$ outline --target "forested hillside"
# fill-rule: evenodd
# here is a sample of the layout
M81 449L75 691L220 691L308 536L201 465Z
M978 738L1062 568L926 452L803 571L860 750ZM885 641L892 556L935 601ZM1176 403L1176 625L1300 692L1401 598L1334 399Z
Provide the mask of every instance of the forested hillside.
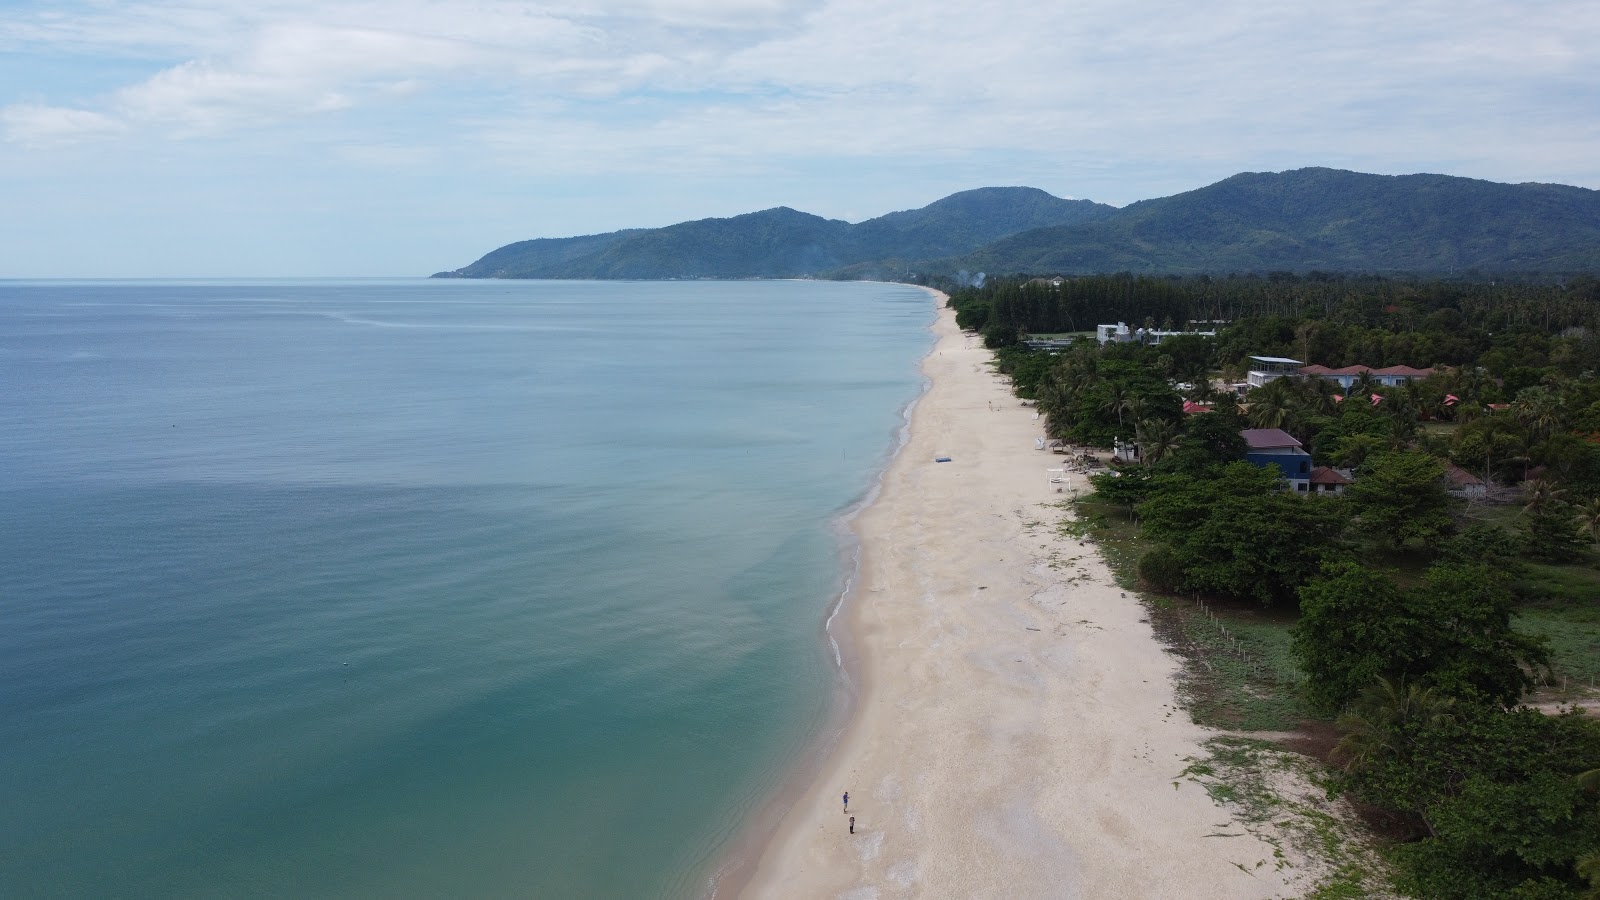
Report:
M1498 183L1439 175L1382 176L1322 168L1310 168L1280 173L1244 173L1195 191L1133 204L1101 222L1029 231L997 242L959 261L961 267L992 272L1085 273L1122 271L1164 273L1290 270L1423 272L1590 271L1600 267L1600 192L1562 185Z
M1276 173L1244 173L1194 191L1117 208L1085 200L1065 200L1029 187L986 188L958 193L917 210L892 213L854 225L782 207L728 218L705 219L659 228L507 244L469 265L435 277L498 278L750 278L754 277L927 278L970 272L1080 275L1101 273L1170 274L1249 272L1570 273L1600 271L1600 191L1555 184L1507 184L1440 175L1383 176L1319 167Z
M1032 188L985 188L952 195L921 209L897 212L856 224L826 219L783 207L727 218L702 219L657 229L627 231L577 238L525 241L499 248L471 265L436 277L567 278L729 278L821 276L856 264L874 264L889 260L916 261L967 253L993 240L1038 227L1094 221L1116 212L1113 207L1082 200L1064 200Z

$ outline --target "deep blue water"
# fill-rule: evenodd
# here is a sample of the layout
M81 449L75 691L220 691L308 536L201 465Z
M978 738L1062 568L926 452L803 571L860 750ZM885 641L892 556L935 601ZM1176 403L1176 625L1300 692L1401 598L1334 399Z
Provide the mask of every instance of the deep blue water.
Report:
M918 394L932 305L917 289L875 284L470 282L411 280L307 282L0 282L0 892L7 896L274 896L674 897L700 894L726 845L825 721L834 676L821 625L846 573L834 521L866 493L894 447L903 407Z

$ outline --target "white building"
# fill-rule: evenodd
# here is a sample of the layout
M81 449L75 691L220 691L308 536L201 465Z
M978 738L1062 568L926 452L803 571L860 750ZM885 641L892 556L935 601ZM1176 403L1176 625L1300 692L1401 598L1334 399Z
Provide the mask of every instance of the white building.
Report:
M1096 335L1099 344L1136 342L1158 346L1166 338L1183 335L1195 335L1205 337L1215 337L1216 332L1191 330L1183 331L1173 331L1141 328L1131 329L1124 321L1113 324L1102 324L1097 326Z
M1251 388L1260 387L1279 378L1300 375L1299 369L1305 364L1300 361L1287 358L1259 356L1249 356L1250 366L1247 377L1247 383Z

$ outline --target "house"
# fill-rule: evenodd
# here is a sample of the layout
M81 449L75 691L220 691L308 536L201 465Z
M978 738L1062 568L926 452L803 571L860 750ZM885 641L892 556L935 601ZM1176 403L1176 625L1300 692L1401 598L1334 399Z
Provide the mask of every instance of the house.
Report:
M1097 326L1096 335L1098 343L1102 345L1113 342L1122 343L1130 342L1132 338L1132 333L1126 323L1121 322L1114 324L1102 324Z
M1096 329L1096 337L1099 344L1136 342L1152 345L1158 345L1166 338L1183 335L1194 335L1206 337L1215 337L1216 331L1189 330L1175 331L1139 327L1131 330L1125 322L1119 322L1114 325L1110 324L1099 324Z
M1298 375L1304 363L1300 361L1286 358L1259 356L1251 356L1247 358L1250 363L1246 382L1250 388L1260 387L1279 378Z
M1142 458L1142 449L1136 441L1119 438L1114 438L1112 458L1118 461L1129 464L1134 464L1140 462Z
M1338 495L1343 494L1347 486L1353 482L1347 473L1330 467L1320 466L1311 469L1309 481L1310 486L1309 491L1314 496Z
M1298 374L1323 378L1337 383L1342 391L1348 393L1352 385L1364 375L1369 375L1373 381L1382 386L1393 387L1415 380L1426 379L1434 374L1434 370L1430 368L1422 369L1401 365L1375 369L1364 365L1354 365L1338 368L1331 368L1319 365L1307 365L1298 368Z
M1453 464L1448 464L1444 477L1448 485L1448 493L1471 500L1477 500L1484 499L1487 495L1487 485L1475 475Z
M1292 490L1304 493L1310 491L1311 457L1303 448L1300 442L1283 430L1275 429L1246 429L1240 432L1247 446L1246 460L1260 468L1277 467Z

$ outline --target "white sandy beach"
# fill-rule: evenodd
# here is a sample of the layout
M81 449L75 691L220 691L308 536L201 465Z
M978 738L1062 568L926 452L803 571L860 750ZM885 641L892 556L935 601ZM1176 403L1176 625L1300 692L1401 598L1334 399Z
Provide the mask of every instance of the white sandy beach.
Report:
M1043 426L988 366L991 354L956 328L952 311L941 308L934 328L938 344L923 364L932 385L914 410L908 441L885 476L881 495L857 520L863 556L846 623L859 653L859 695L854 716L816 780L787 813L740 895L751 898L1048 897L1117 898L1266 898L1292 893L1290 874L1276 870L1272 846L1245 832L1198 785L1179 776L1208 734L1176 706L1173 679L1178 666L1157 641L1136 598L1124 597L1093 550L1056 534L1060 500L1045 472L1061 458L1034 449ZM857 826L851 836L840 797L848 789Z

